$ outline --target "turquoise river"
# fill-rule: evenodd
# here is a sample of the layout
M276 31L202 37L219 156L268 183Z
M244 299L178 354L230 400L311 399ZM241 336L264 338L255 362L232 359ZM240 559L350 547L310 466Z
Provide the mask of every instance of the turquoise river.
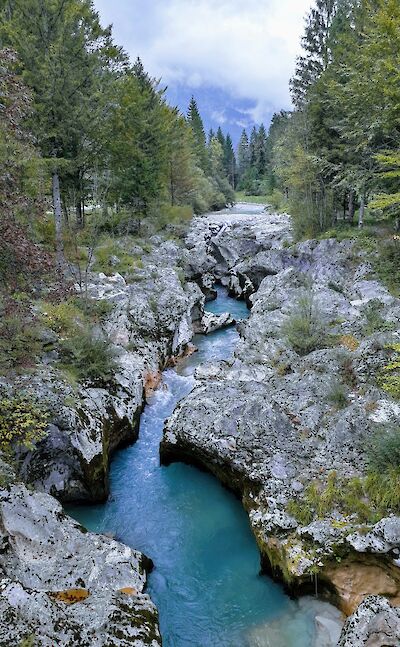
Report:
M147 404L142 414L139 441L134 445L115 454L111 468L111 494L106 504L102 505L69 508L68 512L91 531L113 533L117 539L143 552L153 560L155 567L149 577L148 591L159 610L164 647L311 647L314 643L314 618L326 606L308 597L298 601L291 600L279 585L260 573L258 549L241 503L212 476L193 467L178 463L165 468L159 464L159 445L162 435L164 421L172 412L178 401L190 392L194 384L193 372L199 363L232 357L238 338L235 326L206 336L196 336L194 342L199 351L185 360L175 369L164 371L162 385ZM217 300L206 305L208 310L217 313L228 311L238 320L249 316L245 304L229 298L223 289L219 287Z

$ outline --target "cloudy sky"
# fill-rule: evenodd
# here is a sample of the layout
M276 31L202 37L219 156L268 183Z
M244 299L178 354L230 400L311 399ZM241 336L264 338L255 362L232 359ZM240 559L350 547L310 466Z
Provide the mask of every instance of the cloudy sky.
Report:
M221 125L225 131L231 131L236 140L242 127L248 127L255 123L268 123L274 111L290 107L288 81L293 72L295 58L299 51L300 38L303 31L303 20L313 0L111 0L95 0L95 4L101 15L103 23L113 23L115 39L128 51L132 58L141 57L147 70L154 76L161 77L168 88L169 101L185 110L192 93L196 97L207 127Z

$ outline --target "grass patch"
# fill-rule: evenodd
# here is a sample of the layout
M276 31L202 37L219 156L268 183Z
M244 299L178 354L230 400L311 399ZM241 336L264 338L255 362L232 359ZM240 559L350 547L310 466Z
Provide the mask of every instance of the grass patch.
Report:
M342 409L346 407L349 403L347 390L344 385L337 381L332 387L327 395L327 401L331 403L336 409Z
M94 384L104 384L111 380L117 368L112 347L107 339L99 339L93 338L89 331L84 330L61 343L61 351L64 363L67 369L71 371L79 381L89 381Z
M131 272L136 269L140 269L144 266L139 256L130 254L125 248L114 240L110 238L102 241L100 245L94 251L95 260L91 269L96 272L101 272L107 275L111 275L117 272L123 275Z
M322 318L310 292L300 297L282 327L282 333L287 339L292 348L300 355L305 355L319 348L324 347L327 337Z
M395 399L400 399L400 344L394 344L388 347L390 350L394 351L394 355L393 360L382 369L377 378L378 385Z
M388 470L400 468L400 429L395 426L390 426L379 429L369 444L367 449L367 453L370 465L373 470L378 473L383 473Z
M391 434L389 443L386 439L384 452L380 448L377 454L373 454L373 449L370 450L375 462L371 461L370 469L366 476L362 478L355 477L350 479L339 478L334 471L329 473L326 483L314 481L307 486L302 497L290 500L287 506L287 511L303 525L308 525L312 520L328 518L337 513L347 516L355 516L358 523L366 523L373 524L390 513L398 513L400 509L400 447L399 438Z
M25 312L17 310L8 314L4 314L0 318L0 374L6 374L11 370L27 369L33 366L42 349L42 345L40 341L40 330L36 320L31 316L27 316Z
M383 308L383 304L378 300L374 299L369 302L363 309L363 313L366 319L366 324L364 327L364 334L369 335L378 332L390 331L395 328L395 324L392 322L385 321L382 316L381 312Z

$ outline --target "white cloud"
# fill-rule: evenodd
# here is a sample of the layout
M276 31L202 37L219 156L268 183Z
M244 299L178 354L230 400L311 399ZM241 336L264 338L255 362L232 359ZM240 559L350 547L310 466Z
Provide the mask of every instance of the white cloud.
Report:
M225 124L227 122L227 118L224 110L214 110L216 111L212 111L211 116L214 122L215 122L221 125Z
M258 123L270 111L291 106L287 84L293 72L295 58L300 49L300 38L303 31L303 19L313 0L155 0L151 1L139 0L96 0L95 4L106 22L113 22L116 38L133 57L140 55L149 72L169 85L182 84L190 87L213 86L227 91L233 98L250 99L255 105L249 116Z

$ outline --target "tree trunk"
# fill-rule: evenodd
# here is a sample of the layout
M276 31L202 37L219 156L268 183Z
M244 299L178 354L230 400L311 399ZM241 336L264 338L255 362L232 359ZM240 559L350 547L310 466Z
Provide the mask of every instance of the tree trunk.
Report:
M360 229L363 227L364 223L365 203L365 195L364 192L361 196L360 201L360 205L358 223L358 228Z
M350 224L352 224L354 220L355 210L355 202L354 197L355 199L355 194L353 190L351 190L349 194L348 213L348 217Z
M56 254L57 267L62 267L65 265L64 250L63 240L62 223L62 211L60 189L59 176L57 171L54 171L52 175L52 182L53 204L55 223L55 232Z
M82 203L80 198L79 198L76 203L76 224L79 229L82 229L84 224L83 222Z

